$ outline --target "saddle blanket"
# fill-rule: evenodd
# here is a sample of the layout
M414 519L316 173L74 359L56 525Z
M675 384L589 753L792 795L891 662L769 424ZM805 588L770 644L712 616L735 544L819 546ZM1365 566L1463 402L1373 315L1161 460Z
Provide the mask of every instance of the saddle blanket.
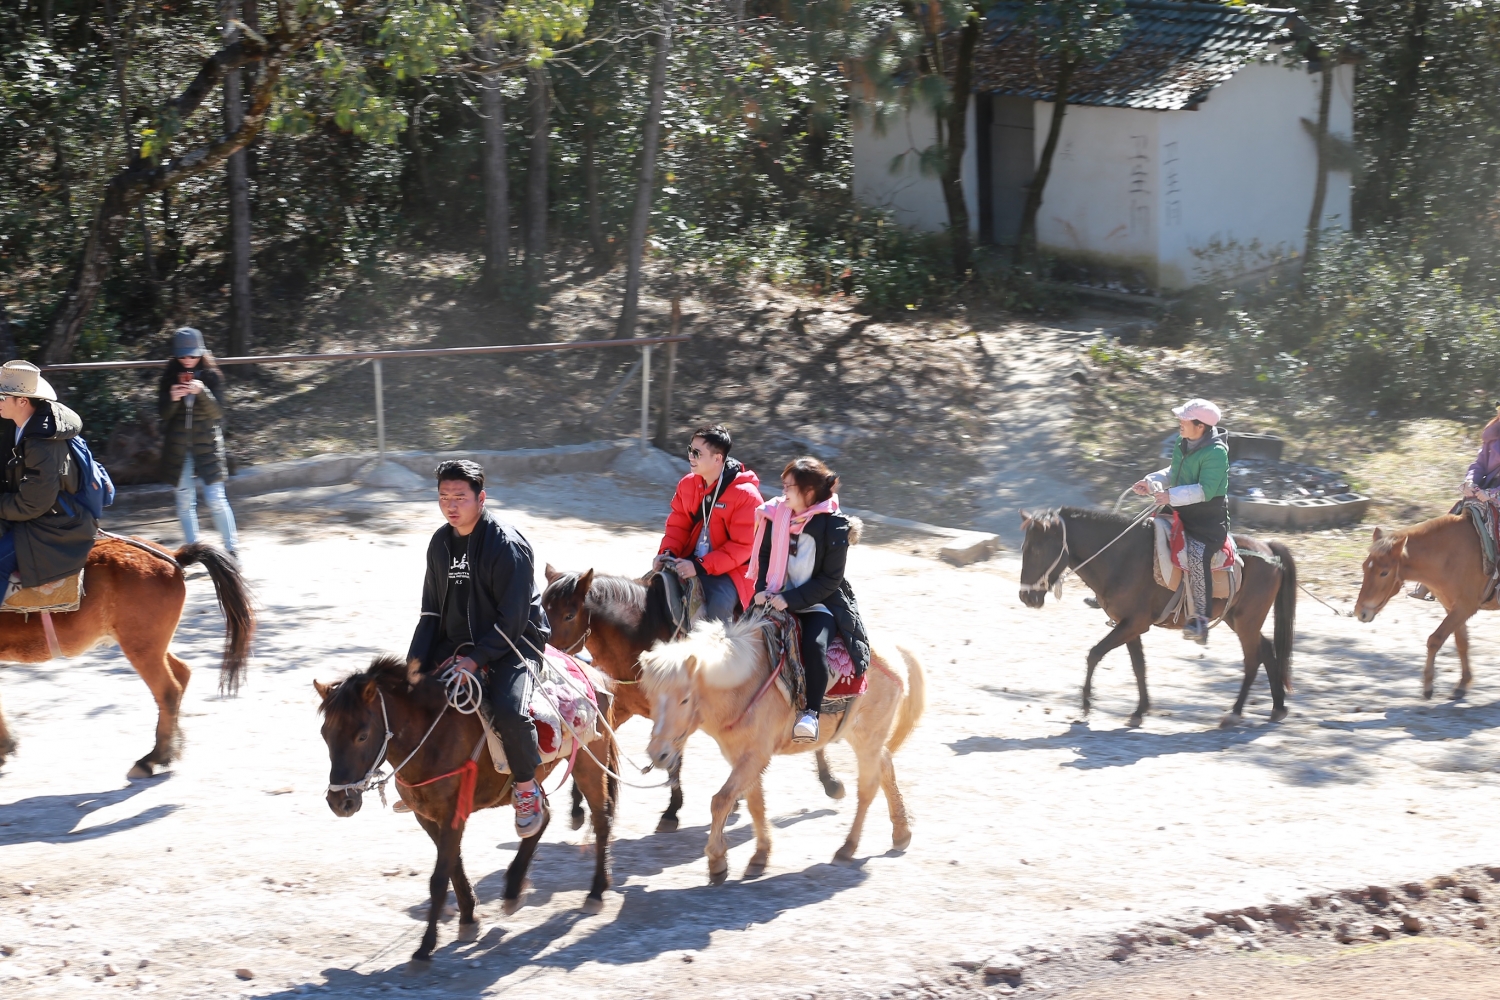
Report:
M1176 592L1184 583L1182 557L1186 542L1186 536L1179 517L1174 512L1171 518L1154 517L1155 541L1153 567L1156 583ZM1227 536L1223 547L1215 556L1212 563L1212 599L1228 598L1233 590L1237 590L1243 574L1244 564L1231 535ZM1236 577L1231 586L1230 573Z
M1469 516L1480 539L1483 558L1483 567L1486 575L1494 576L1497 562L1497 552L1500 552L1500 521L1494 505L1484 500L1476 499L1463 499L1453 508L1451 513L1463 513Z
M0 603L0 611L19 613L62 613L79 610L84 592L83 577L85 572L81 570L75 574L31 588L21 587L19 580L13 577L9 582L4 599Z
M793 708L799 711L806 709L806 678L800 654L801 625L794 614L772 610L767 612L764 623L769 657L779 665L777 687ZM865 693L869 685L866 674L856 674L855 665L841 637L835 636L828 648L828 684L824 693L823 714L834 714L844 711L854 698Z
M566 757L571 759L578 749L577 734L587 743L596 739L599 710L595 689L583 666L572 657L549 644L545 648L546 655L539 669L540 683L534 674L529 685L528 713L535 723L542 764ZM486 720L486 738L496 771L508 774L510 770L499 738Z

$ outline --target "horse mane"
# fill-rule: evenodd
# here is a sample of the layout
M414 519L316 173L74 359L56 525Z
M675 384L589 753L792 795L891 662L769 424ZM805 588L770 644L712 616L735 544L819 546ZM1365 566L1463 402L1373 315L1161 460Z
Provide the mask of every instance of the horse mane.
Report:
M1032 515L1033 520L1038 521L1042 527L1053 527L1065 514L1069 521L1096 524L1117 530L1122 530L1135 520L1135 516L1094 508L1065 506L1038 512Z
M627 629L652 635L671 624L662 585L649 585L625 576L595 573L584 602L589 610ZM581 573L574 571L560 574L547 586L545 596L554 594L562 600L573 600Z
M659 643L640 657L643 684L648 694L653 697L663 689L685 683L693 672L700 674L707 686L723 689L738 687L751 679L760 667L761 655L765 648L762 633L764 621L760 615L748 615L728 625L715 620L700 621L684 639L669 643ZM690 670L687 663L692 659L696 665Z
M384 692L405 697L424 694L441 694L434 678L425 677L415 687L409 686L406 661L392 653L375 656L367 670L353 672L331 685L329 695L319 707L320 714L338 715L362 709L363 693L368 683L374 681ZM419 702L428 700L418 697Z

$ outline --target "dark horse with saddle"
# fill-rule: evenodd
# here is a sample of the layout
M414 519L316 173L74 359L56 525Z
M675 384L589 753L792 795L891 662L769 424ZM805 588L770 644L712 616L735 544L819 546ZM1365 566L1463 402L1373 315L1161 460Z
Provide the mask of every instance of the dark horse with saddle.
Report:
M1137 727L1150 707L1142 636L1153 627L1182 629L1186 620L1172 611L1182 601L1181 589L1162 585L1153 564L1157 561L1157 531L1152 518L1070 507L1034 513L1021 511L1024 532L1020 598L1028 607L1042 608L1049 589L1059 596L1064 577L1075 574L1094 594L1112 625L1107 635L1089 651L1082 700L1083 711L1089 711L1093 671L1107 653L1123 644L1128 649L1138 688L1138 703L1128 722ZM1285 545L1237 534L1232 537L1243 566L1230 568L1230 592L1221 597L1216 581L1211 612L1215 623L1222 621L1238 636L1244 659L1244 679L1238 696L1223 726L1239 721L1258 670L1264 664L1273 702L1272 721L1280 721L1287 713L1285 699L1290 690L1297 585L1295 561ZM1267 639L1260 631L1274 608L1274 639Z

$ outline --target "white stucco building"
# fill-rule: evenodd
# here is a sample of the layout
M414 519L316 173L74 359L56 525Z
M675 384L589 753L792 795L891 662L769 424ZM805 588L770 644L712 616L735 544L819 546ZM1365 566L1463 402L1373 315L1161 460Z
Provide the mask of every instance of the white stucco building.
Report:
M1323 71L1332 74L1328 135L1346 143L1352 134L1354 65L1292 60L1288 45L1301 25L1290 11L1165 0L1128 0L1133 25L1120 49L1105 62L1078 69L1037 223L1038 245L1080 278L1141 290L1179 290L1202 281L1210 267L1241 274L1303 249L1317 179L1315 133ZM1036 54L1030 38L1008 21L1004 5L991 16L979 44L963 179L972 230L981 243L1012 243L1052 116L1054 68ZM935 142L931 113L919 109L881 129L857 120L854 133L854 184L858 199L891 210L898 222L925 230L943 230L948 221L938 179L919 170L917 152ZM1329 172L1323 215L1324 226L1347 227L1353 184L1347 169Z

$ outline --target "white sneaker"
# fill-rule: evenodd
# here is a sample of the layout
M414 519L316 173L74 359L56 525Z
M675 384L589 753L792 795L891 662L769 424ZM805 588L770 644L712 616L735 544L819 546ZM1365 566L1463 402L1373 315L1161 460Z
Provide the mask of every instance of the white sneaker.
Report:
M524 840L539 833L545 824L547 809L543 795L539 785L533 783L533 789L529 791L516 790L513 794L513 801L515 809L515 826L518 836Z
M804 712L794 725L793 736L793 743L811 743L818 741L819 727L819 715L812 712Z

